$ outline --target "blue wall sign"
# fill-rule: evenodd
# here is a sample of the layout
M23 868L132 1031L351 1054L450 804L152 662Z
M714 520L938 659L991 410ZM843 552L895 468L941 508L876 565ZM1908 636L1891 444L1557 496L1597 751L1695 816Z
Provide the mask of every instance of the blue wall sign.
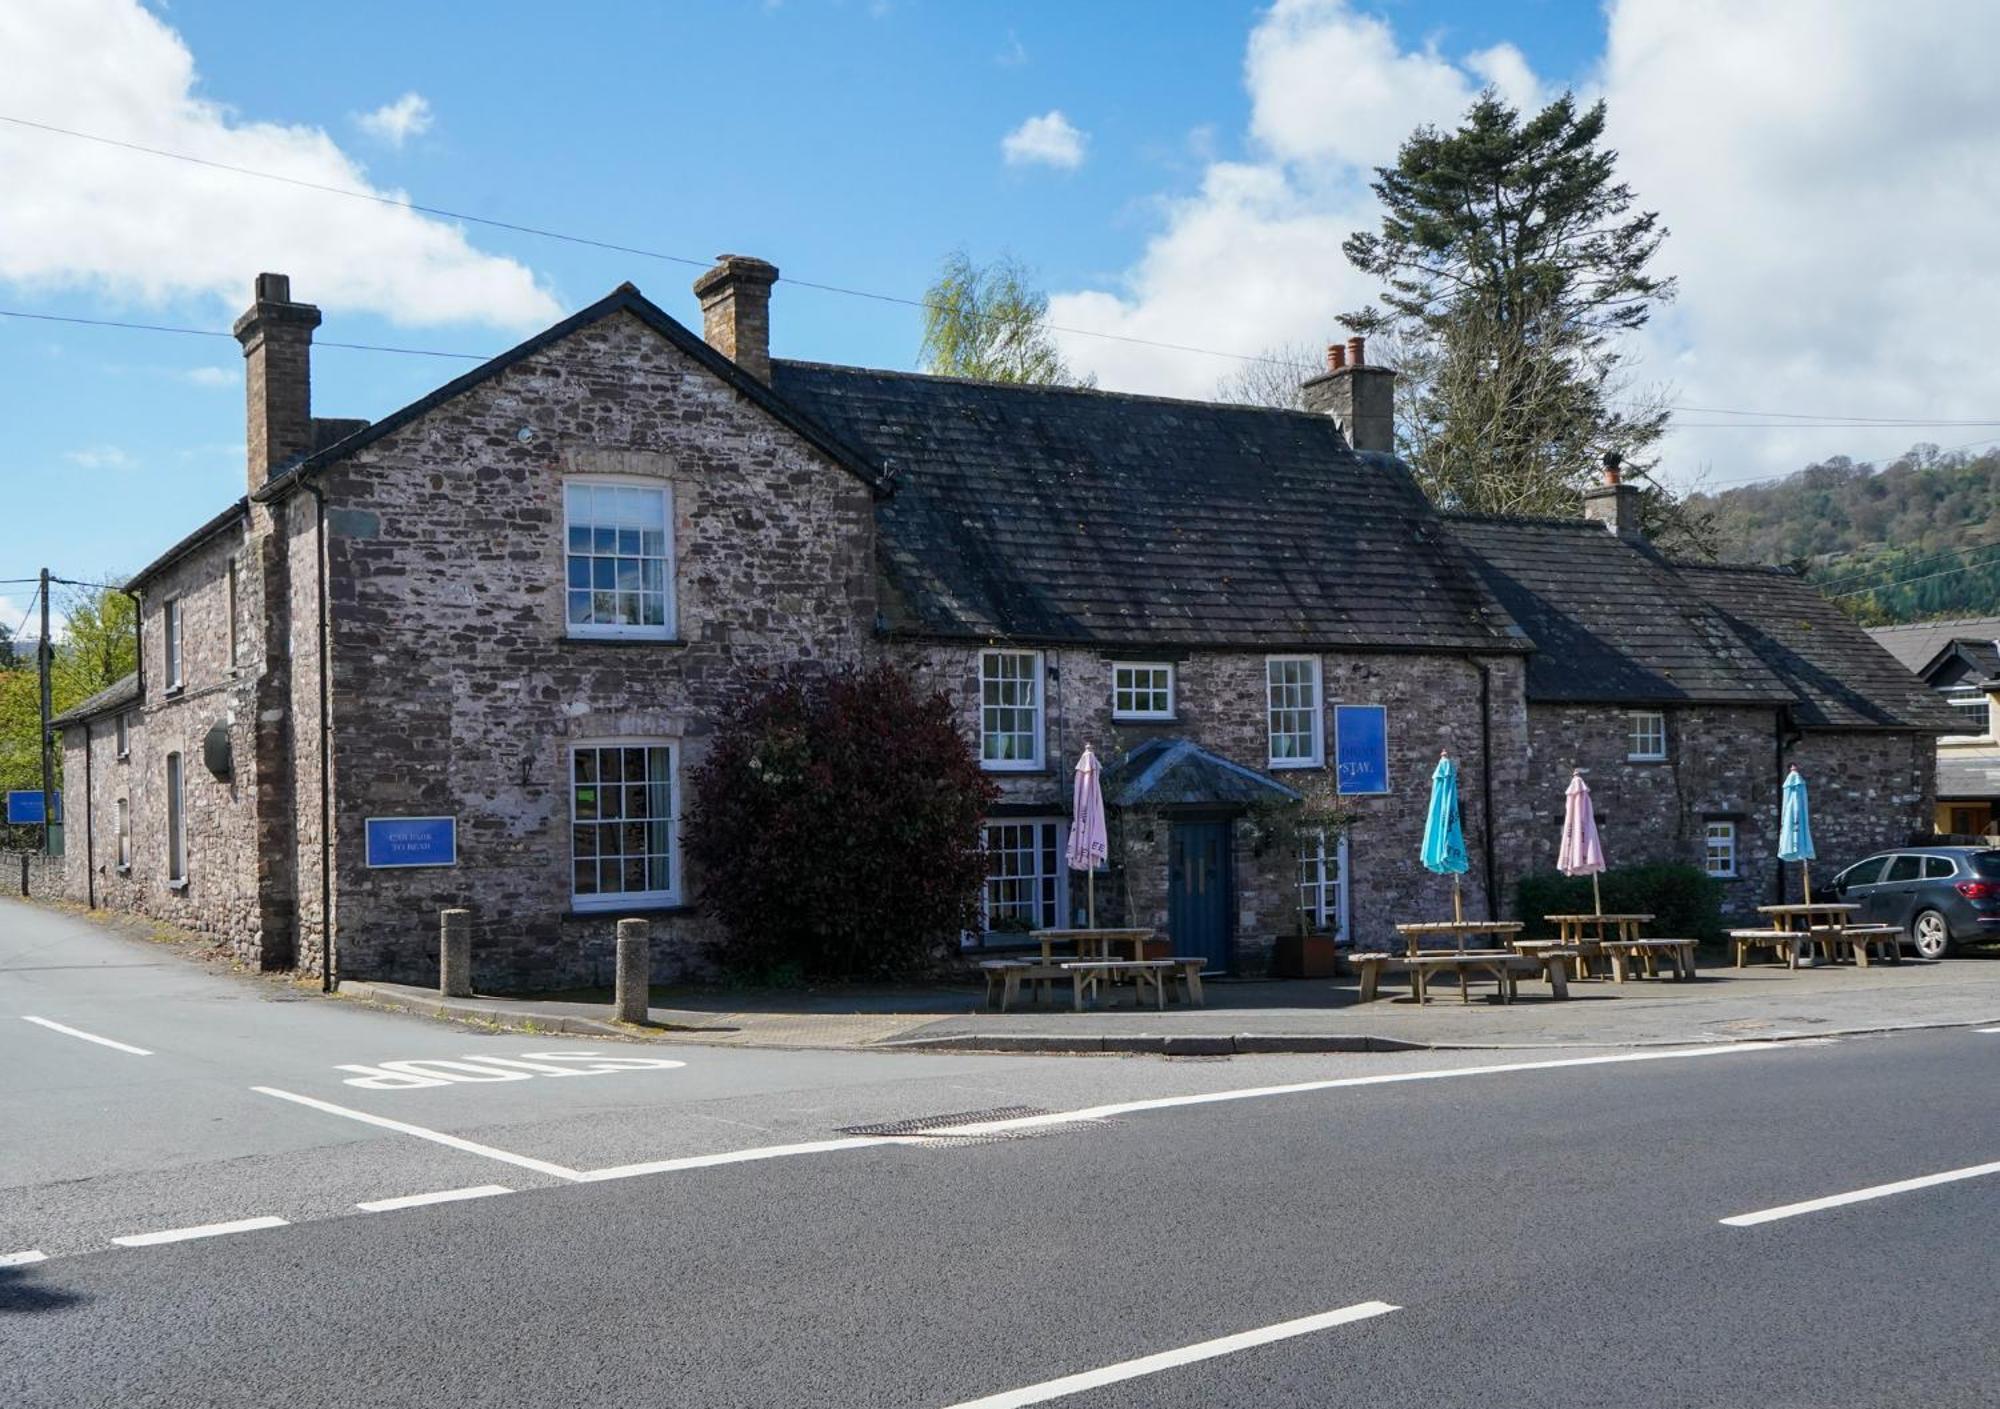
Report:
M1344 795L1378 795L1390 792L1387 767L1386 706L1335 706L1335 749L1338 793Z
M410 817L370 818L365 821L366 866L370 868L435 867L457 865L456 818L447 817Z
M42 790L14 790L7 793L7 823L14 825L38 825L46 822ZM60 822L61 812L61 795L59 791L56 795L56 818Z

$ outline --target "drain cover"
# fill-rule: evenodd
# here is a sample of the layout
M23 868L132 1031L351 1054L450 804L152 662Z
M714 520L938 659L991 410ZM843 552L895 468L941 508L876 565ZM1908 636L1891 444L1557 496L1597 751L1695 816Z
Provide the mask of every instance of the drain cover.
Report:
M853 1136L889 1138L925 1138L941 1144L985 1143L1049 1133L1054 1127L969 1134L948 1133L959 1127L1019 1119L1050 1114L1046 1109L1029 1106L1009 1106L992 1109L934 1115L895 1121L839 1128L836 1133Z

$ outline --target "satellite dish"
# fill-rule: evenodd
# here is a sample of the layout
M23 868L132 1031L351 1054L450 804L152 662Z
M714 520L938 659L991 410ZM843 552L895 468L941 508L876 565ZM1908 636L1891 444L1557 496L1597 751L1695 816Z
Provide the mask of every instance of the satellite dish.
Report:
M218 721L208 731L203 740L203 761L209 772L219 781L229 781L233 773L233 750L229 728L225 722Z

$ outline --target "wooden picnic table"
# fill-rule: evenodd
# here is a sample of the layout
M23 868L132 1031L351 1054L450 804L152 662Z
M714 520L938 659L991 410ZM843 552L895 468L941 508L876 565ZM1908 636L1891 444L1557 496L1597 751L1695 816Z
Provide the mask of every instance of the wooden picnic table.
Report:
M1424 952L1424 941L1428 939L1452 940L1455 951L1464 953L1467 939L1484 936L1506 937L1520 933L1525 927L1521 921L1482 921L1464 920L1397 924L1395 928L1405 941L1408 955L1416 956Z
M1605 945L1609 940L1637 947L1640 940L1640 927L1656 918L1650 913L1586 913L1544 915L1543 920L1558 927L1558 945L1579 950L1577 977L1584 980L1592 977L1592 961L1607 964L1615 981L1622 982L1624 975L1622 956L1616 951L1607 952ZM1585 932L1590 929L1596 930L1594 936ZM1677 960L1675 966L1677 975L1680 967Z
M1054 945L1065 944L1072 945L1078 960L1107 960L1119 958L1116 947L1129 944L1133 961L1143 960L1145 944L1154 938L1155 932L1149 928L1052 929L1031 930L1030 937L1039 941L1043 964L1055 962Z
M1742 966L1744 948L1762 945L1782 951L1789 946L1792 966L1796 968L1797 950L1809 944L1819 949L1829 964L1837 962L1845 952L1852 955L1859 967L1868 967L1870 946L1880 944L1887 962L1900 963L1900 928L1892 925L1856 925L1852 918L1865 907L1853 902L1813 902L1758 906L1759 913L1772 917L1770 931L1734 930L1730 933L1738 942L1738 967ZM1790 937L1790 944L1768 942L1779 936Z
M1571 951L1552 950L1538 955L1521 955L1505 949L1439 951L1402 955L1381 951L1361 951L1348 956L1360 976L1359 1002L1371 1002L1378 996L1380 976L1389 971L1409 973L1412 998L1420 1005L1428 1000L1430 977L1439 971L1458 974L1462 1003L1470 1003L1466 980L1470 972L1494 977L1502 1004L1513 1002L1519 978L1540 976L1549 980L1554 998L1567 999L1567 962L1573 955Z

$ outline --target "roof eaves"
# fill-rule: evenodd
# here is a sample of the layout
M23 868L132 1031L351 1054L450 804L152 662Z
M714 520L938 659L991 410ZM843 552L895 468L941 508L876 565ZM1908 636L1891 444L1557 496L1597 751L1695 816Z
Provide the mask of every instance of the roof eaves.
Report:
M135 702L139 696L137 671L128 673L109 686L52 718L49 725L53 728L82 723Z
M248 514L248 497L239 497L234 503L176 543L157 558L126 580L122 589L127 592L136 591L143 583L188 555L226 528L240 521Z

